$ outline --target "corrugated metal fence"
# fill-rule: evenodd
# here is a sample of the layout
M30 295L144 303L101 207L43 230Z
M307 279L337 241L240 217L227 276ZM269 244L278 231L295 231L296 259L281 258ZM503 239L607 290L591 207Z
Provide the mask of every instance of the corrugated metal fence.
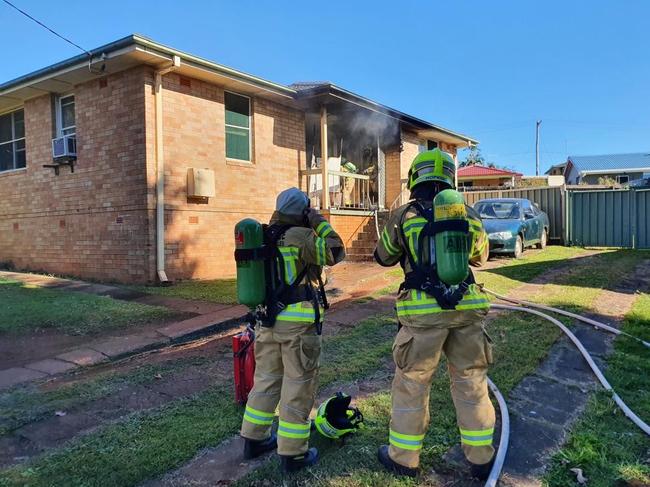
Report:
M567 242L574 245L589 246L640 248L650 248L650 190L622 189L624 190L567 191L568 209Z
M550 224L549 233L549 239L559 242L563 242L565 235L565 190L561 187L532 187L530 188L510 189L486 191L469 191L463 193L466 203L471 206L481 199L496 198L525 198L537 204L539 208L548 215Z

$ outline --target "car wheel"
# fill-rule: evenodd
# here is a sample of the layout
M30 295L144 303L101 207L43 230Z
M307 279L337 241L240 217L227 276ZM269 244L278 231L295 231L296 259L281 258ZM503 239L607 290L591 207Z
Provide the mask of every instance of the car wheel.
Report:
M547 243L547 231L548 230L544 229L541 236L540 241L537 245L538 250L539 249L543 249L546 247Z
M513 257L516 259L520 258L523 252L523 241L520 235L518 235L515 244L514 252L513 253Z

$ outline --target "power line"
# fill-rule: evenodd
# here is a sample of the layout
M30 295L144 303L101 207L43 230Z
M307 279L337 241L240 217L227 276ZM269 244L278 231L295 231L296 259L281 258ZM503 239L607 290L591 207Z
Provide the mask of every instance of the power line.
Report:
M58 33L43 23L15 5L7 0L1 0L6 4L47 30L58 37L85 53L89 56L92 57L91 53L69 39Z

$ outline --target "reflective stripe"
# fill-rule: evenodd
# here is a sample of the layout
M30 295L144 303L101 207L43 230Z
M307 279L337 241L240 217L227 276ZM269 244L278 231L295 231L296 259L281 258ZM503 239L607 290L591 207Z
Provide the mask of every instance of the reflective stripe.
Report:
M319 265L325 265L327 261L326 260L326 244L325 239L318 237L315 239L316 255L316 263Z
M245 409L244 420L254 424L267 426L272 424L274 419L275 413L269 413L257 410L252 408L247 405Z
M423 315L431 313L438 313L446 311L458 311L465 310L490 308L490 301L483 295L476 292L476 288L472 285L467 293L453 310L442 309L433 297L419 290L411 290L410 299L405 299L397 301L397 316L412 316Z
M325 238L333 231L333 229L330 224L326 221L322 221L317 227L316 232L320 237Z
M422 449L423 440L425 435L409 435L395 432L391 429L389 432L389 440L390 444L398 448L415 451Z
M299 256L299 249L296 247L278 247L284 264L285 274L285 280L287 284L292 284L297 277L297 273L296 262Z
M304 322L309 323L313 323L316 318L315 312L313 306L310 304L303 305L303 303L295 303L290 305L289 305L277 316L276 321ZM324 313L324 309L321 308L320 316L322 321Z
M278 429L278 436L295 439L309 439L310 433L311 423L292 423L281 420L280 419Z
M382 233L382 242L388 254L392 256L396 255L400 253L400 248L393 245L391 241L390 242L390 237L386 228L385 227Z
M472 446L482 446L491 445L492 443L494 428L489 429L481 430L468 430L460 429L461 437L461 443L463 443Z

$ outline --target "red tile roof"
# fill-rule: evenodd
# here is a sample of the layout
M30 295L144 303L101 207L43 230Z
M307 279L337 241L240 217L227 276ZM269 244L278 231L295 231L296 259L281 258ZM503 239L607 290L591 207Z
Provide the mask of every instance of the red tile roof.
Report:
M483 177L487 176L502 177L521 177L522 173L507 170L476 165L463 167L458 169L458 178Z

